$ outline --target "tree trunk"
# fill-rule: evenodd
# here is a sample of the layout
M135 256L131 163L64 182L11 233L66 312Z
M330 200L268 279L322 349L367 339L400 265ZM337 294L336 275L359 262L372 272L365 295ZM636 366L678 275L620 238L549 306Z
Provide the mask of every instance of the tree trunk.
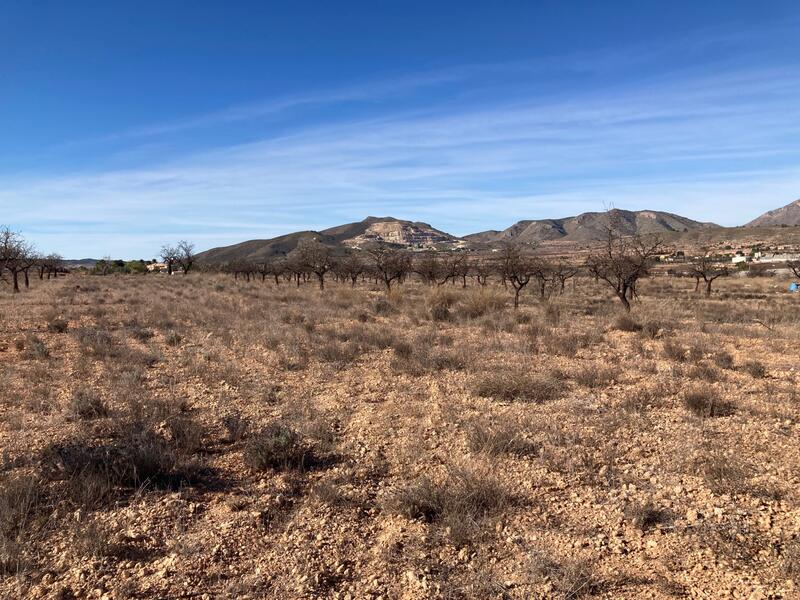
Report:
M25 287L27 290L30 286L29 279L29 274L28 269L24 269L24 281Z
M317 275L319 282L319 286L320 290L324 290L324 275L319 273L315 274Z
M618 297L620 300L626 312L630 312L631 306L627 296L629 292L623 287L622 291L617 293Z
M515 286L514 305L514 310L518 309L519 303L519 297L521 290L521 288L516 288Z
M12 270L13 288L13 292L15 293L19 293L20 291L18 281L18 271L14 270L13 272Z
M710 298L712 285L713 280L708 280L706 283L705 296Z

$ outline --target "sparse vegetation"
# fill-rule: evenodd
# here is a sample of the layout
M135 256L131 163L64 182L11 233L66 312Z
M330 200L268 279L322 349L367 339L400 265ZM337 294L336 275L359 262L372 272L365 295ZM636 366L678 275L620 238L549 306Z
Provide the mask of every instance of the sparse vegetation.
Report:
M506 371L489 373L480 378L475 388L475 392L478 396L507 401L520 401L536 403L542 403L555 399L564 393L564 384L549 376L533 375L518 371Z
M436 264L413 264L387 284L370 255L332 256L321 292L319 276L293 259L280 258L218 274L195 262L187 276L83 275L37 280L17 295L10 284L0 288L3 436L0 458L0 594L11 598L45 585L54 595L62 584L74 598L108 594L149 599L175 595L315 597L504 598L635 597L673 593L715 594L722 573L734 590L740 576L769 595L788 597L787 578L797 579L796 539L786 524L797 507L790 476L798 454L795 347L800 312L771 279L719 278L709 301L696 296L691 278L663 276L669 266L646 262L660 277L637 279L631 314L609 301L608 284L567 261L526 249L520 255L532 270L513 310L514 285L501 274L502 254L440 258ZM270 576L226 581L229 566L247 564ZM652 565L659 575L631 577L630 565ZM576 270L561 286L560 267ZM406 268L407 253L391 255ZM419 271L436 273L431 283Z

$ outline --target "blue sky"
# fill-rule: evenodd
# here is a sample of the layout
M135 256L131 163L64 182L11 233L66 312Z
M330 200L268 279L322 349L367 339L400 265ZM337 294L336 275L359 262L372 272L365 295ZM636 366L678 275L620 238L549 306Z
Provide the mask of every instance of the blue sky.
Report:
M520 219L559 217L607 207L665 210L733 226L800 197L800 5L795 0L674 2L652 1L425 2L373 0L366 2L115 2L6 0L0 7L0 222L21 231L43 251L57 251L72 258L107 255L151 259L163 243L188 238L200 249L304 229L318 229L379 214L425 221L455 234L503 228Z

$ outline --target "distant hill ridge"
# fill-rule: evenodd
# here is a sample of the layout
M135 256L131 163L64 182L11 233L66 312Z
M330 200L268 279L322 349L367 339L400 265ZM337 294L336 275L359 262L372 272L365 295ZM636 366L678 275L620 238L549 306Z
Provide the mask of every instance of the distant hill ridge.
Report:
M276 255L285 255L292 251L302 239L312 237L339 253L374 242L388 243L400 247L446 249L483 246L511 240L527 243L558 241L584 243L603 240L608 222L613 222L616 229L624 235L688 233L693 236L707 236L716 230L731 231L713 223L696 221L673 213L651 210L633 211L618 209L605 212L587 212L575 216L556 219L522 220L501 231L491 230L467 235L461 238L437 229L426 223L398 219L390 216L382 217L371 216L361 221L341 225L318 231L300 231L268 239L251 240L229 246L210 249L197 255L199 261L211 263L226 263L238 261L262 261ZM781 208L769 211L749 223L745 227L791 226L800 224L800 199Z
M369 242L379 242L409 247L447 246L454 247L464 243L461 239L436 229L425 223L400 220L393 217L375 217L371 216L361 221L337 226L319 231L303 231L263 240L252 240L229 246L211 249L201 253L196 257L200 261L210 263L228 263L238 261L263 261L270 257L289 254L303 238L313 238L337 252L345 252L348 247L358 247Z
M602 240L610 221L614 223L615 228L624 235L634 235L688 231L694 229L720 227L712 223L700 222L670 213L650 210L632 211L613 209L607 212L587 212L576 216L557 219L529 220L520 221L502 231L487 231L465 236L468 241L487 243L513 240L528 243L556 240L583 242Z
M768 211L746 224L747 227L784 226L793 226L800 225L800 198L780 208Z

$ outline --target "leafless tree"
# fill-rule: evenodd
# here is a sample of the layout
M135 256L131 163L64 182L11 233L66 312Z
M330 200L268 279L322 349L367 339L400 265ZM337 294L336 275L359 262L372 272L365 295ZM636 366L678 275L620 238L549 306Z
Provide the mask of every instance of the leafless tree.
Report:
M519 297L522 291L529 283L537 268L537 260L529 253L525 253L521 246L513 242L508 242L501 248L500 263L500 273L504 280L510 282L514 290L514 308L517 309L519 305Z
M365 265L361 257L353 251L336 261L335 267L343 281L350 280L351 286L355 287L358 279L365 271Z
M332 261L329 248L314 238L305 238L300 240L296 248L291 254L303 271L312 273L317 277L320 289L324 289L324 280L326 273L332 268Z
M476 260L471 267L471 273L475 278L480 286L486 286L488 279L492 273L496 271L496 266L487 260Z
M453 267L454 278L456 277L461 278L462 288L467 288L467 278L470 274L473 267L473 263L466 254L461 254L459 255L455 255L455 261Z
M41 258L38 263L37 266L39 270L39 280L44 279L45 273L48 280L52 277L57 277L58 273L63 270L63 258L58 254L53 253Z
M424 282L430 285L438 284L443 272L443 267L439 259L436 254L432 252L428 252L413 261L413 271L418 274L422 278Z
M29 247L23 256L20 262L20 269L23 275L24 283L26 289L30 287L30 279L29 275L30 269L35 267L43 258L31 248Z
M726 276L730 273L727 267L714 261L709 257L704 256L693 259L689 266L689 272L696 280L697 284L695 290L697 291L701 278L705 283L705 296L709 297L711 294L712 285L715 280L720 277Z
M556 280L555 272L551 263L541 257L537 257L532 264L533 269L532 274L538 285L540 298L544 299L548 297L550 292L554 287Z
M184 240L181 240L175 249L175 260L182 270L185 276L190 271L195 261L194 244L188 242Z
M31 249L19 233L13 231L8 227L4 226L0 228L0 273L7 270L10 275L12 287L14 293L19 293L19 275L23 270L32 253Z
M273 278L276 285L280 285L280 278L287 273L287 267L286 265L287 261L285 256L272 256L267 262L269 269L269 271Z
M371 260L372 265L379 279L382 280L388 292L393 284L402 280L408 273L411 269L411 257L407 251L395 249L384 245L376 245L366 250Z
M788 268L791 270L795 277L800 278L800 260L791 260L786 263Z
M289 279L295 281L297 288L305 280L308 268L297 251L295 249L286 256L286 271L289 276Z
M565 259L560 259L551 264L553 275L558 286L558 290L559 294L563 294L565 289L566 281L576 276L579 271L578 267L569 263Z
M658 255L662 246L658 237L628 236L621 235L611 222L606 228L606 239L601 248L591 253L586 262L587 270L598 280L602 280L611 287L626 311L630 311L630 300L636 297L636 285L639 279L646 276L654 258Z
M160 251L160 256L165 265L166 265L168 274L172 276L175 265L178 264L179 256L179 252L178 248L168 245L163 245Z

